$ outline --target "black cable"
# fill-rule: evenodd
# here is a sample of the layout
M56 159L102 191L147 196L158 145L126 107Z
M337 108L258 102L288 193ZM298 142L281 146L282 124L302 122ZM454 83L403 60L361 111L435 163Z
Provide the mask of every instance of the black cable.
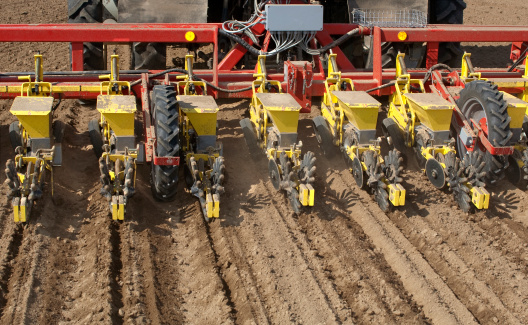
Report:
M423 83L425 83L429 78L433 70L445 69L451 72L453 72L452 68L444 64L440 63L433 66L427 71L424 80L423 78ZM365 91L367 92L367 93L378 90L395 85L396 81L391 81L391 82Z
M62 92L60 95L59 93L59 96L57 104L52 108L52 112L54 112L58 107L61 103L63 96Z
M528 45L527 47L520 56L518 60L509 68L507 72L511 72L525 59L526 59L527 54L528 50ZM528 67L525 67L525 69L528 69Z
M329 50L340 45L353 36L360 34L360 30L361 29L358 28L351 30L336 40L329 44L319 49L311 49L314 50L319 51L320 54L324 53Z
M219 34L229 38L242 46L252 54L256 56L261 55L267 55L265 54L261 54L259 50L256 49L248 43L243 39L235 34L229 33L222 29L219 29ZM268 55L266 56L270 56L272 55Z
M444 69L450 71L448 72L452 72L454 71L452 68L445 64L441 63L434 65L427 71L425 76L423 80L424 85L430 77L433 71L436 70Z
M229 38L236 42L242 46L252 54L256 56L260 55L273 56L277 54L271 54L262 53L258 50L252 46L243 39L235 34L229 33L223 29L219 29L219 34L220 34ZM360 34L360 28L355 29L351 30L336 40L329 44L319 49L309 49L312 51L317 51L321 54L331 49L340 45L347 40L353 36Z
M367 92L367 93L378 90L395 85L396 81L392 81L388 83L371 89L365 91Z

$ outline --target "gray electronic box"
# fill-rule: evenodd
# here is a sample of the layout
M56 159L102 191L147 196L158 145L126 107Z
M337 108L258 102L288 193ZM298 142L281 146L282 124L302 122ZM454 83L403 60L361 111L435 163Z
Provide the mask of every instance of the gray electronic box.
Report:
M265 5L266 19L266 30L271 32L292 31L323 31L323 5Z

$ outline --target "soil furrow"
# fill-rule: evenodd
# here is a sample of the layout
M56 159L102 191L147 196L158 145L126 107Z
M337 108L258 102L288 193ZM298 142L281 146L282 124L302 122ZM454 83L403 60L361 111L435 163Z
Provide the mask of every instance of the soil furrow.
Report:
M449 285L462 299L467 299L472 302L470 308L479 320L490 321L498 313L507 323L524 322L524 313L523 302L524 296L522 288L528 288L528 284L524 279L524 275L517 270L521 267L512 263L510 258L506 258L500 246L491 244L495 237L491 237L476 224L465 219L469 218L458 211L454 202L448 196L444 204L437 204L429 201L428 206L441 213L432 218L428 216L416 217L418 211L414 207L420 203L410 205L405 216L397 218L394 214L391 218L406 235L427 258L439 274L446 277ZM435 195L427 189L423 194L416 188L414 195L422 197ZM416 177L408 177L410 183L420 181L420 176ZM443 197L444 193L437 193L437 197ZM506 290L506 288L517 288L521 290ZM495 313L487 311L495 309ZM502 235L511 237L511 234Z
M299 218L299 223L303 228L312 249L316 251L316 256L323 260L325 271L335 284L336 288L354 311L354 316L364 323L401 323L424 322L424 316L420 311L420 307L416 305L406 291L398 277L390 268L379 251L367 238L358 225L349 219L346 210L353 202L356 197L350 192L339 195L328 187L317 186L323 190L320 196L326 204L314 207L318 211ZM323 182L324 176L320 175L319 182ZM329 184L334 183L330 180Z
M258 292L273 324L285 319L295 322L313 317L321 322L339 322L347 317L346 304L342 301L330 282L322 272L318 276L314 275L316 268L313 261L308 245L299 243L300 232L295 228L295 223L288 225L287 219L293 216L287 203L284 210L281 209L283 198L282 194L277 194L267 182L267 175L256 174L254 170L263 170L264 155L256 158L255 162L238 166L230 166L226 163L228 175L237 175L229 178L230 189L227 189L226 197L243 195L235 201L252 202L257 205L268 205L267 214L261 214L258 210L238 204L225 207L227 215L238 215L238 220L225 221L224 229L230 230L225 239L237 238L245 254L244 260L249 264L249 278L256 282ZM247 153L235 148L244 148L244 139L240 136L236 138L223 138L226 161L241 161ZM281 306L277 307L271 296L279 294ZM244 263L234 265L238 268L245 267ZM250 179L258 177L257 183ZM213 239L217 246L217 238ZM255 214L249 214L248 209ZM232 242L232 246L238 245Z
M417 249L392 222L387 216L381 212L372 198L365 191L358 191L359 197L359 202L348 210L353 219L361 226L363 230L371 239L376 246L380 248L392 269L399 274L406 289L423 308L425 315L434 322L449 323L461 323L468 324L476 322L475 318L463 303L457 297L422 256ZM347 169L339 173L340 177L335 181L341 181L352 185L354 181Z
M35 298L35 291L37 265L42 257L43 252L41 252L43 244L37 237L34 230L34 225L23 227L23 233L17 256L11 262L13 264L7 287L8 293L6 297L6 302L0 322L7 324L32 322L28 315L30 306L37 301ZM37 320L33 319L33 322Z
M123 286L122 282L123 276L122 238L121 229L123 228L122 224L110 220L109 228L110 226L110 248L111 260L109 276L112 308L112 318L114 323L121 324L123 323L123 316L119 309L123 307Z
M325 276L322 265L319 263L318 258L307 242L304 232L297 229L298 227L294 220L295 216L291 212L289 205L282 205L279 203L285 199L282 193L274 194L273 202L278 214L290 235L292 243L296 246L299 256L303 261L313 280L316 286L324 298L325 305L332 311L333 315L338 323L342 323L348 320L351 314L351 310L339 295L332 280ZM271 193L272 189L268 182L266 186Z
M223 322L228 324L232 322L232 311L229 305L229 299L215 264L215 254L210 244L207 233L200 210L195 208L196 199L184 190L182 183L178 190L180 194L175 202L167 203L156 202L150 195L147 168L140 168L138 172L137 193L128 208L127 226L122 229L123 242L124 288L124 307L125 321L148 322L167 324L188 322L205 323Z
M9 287L10 278L12 277L15 265L14 261L17 259L24 237L24 226L12 223L7 226L8 232L3 233L0 243L0 284L0 319L4 314L4 310L8 303Z

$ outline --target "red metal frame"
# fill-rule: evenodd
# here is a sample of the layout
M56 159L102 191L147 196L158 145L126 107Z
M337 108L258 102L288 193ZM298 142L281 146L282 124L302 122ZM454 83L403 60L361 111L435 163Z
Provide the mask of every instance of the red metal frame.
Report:
M0 42L72 42L73 70L82 70L82 42L128 43L133 41L179 43L213 43L215 47L214 70L198 70L194 72L207 80L227 89L237 89L247 87L253 79L251 70L237 70L233 68L247 50L238 45L226 55L222 61L218 63L217 50L219 24L73 24L47 25L0 25ZM430 25L425 28L380 28L374 27L372 31L365 28L362 33L366 35L372 34L374 47L373 70L356 69L344 55L338 55L338 64L345 77L357 81L357 90L363 90L378 86L387 81L394 79L394 70L381 68L381 42L403 42L398 37L398 33L405 32L407 36L404 42L428 42L427 53L427 66L437 63L437 42L528 42L528 26L477 26L455 25ZM359 26L351 24L325 24L323 31L317 33L316 40L323 46L334 40L331 36L342 35ZM322 96L324 92L323 84L325 77L321 65L315 63L313 96ZM490 72L493 77L518 76L520 74L495 70L483 70L483 76ZM228 94L211 91L215 97L251 97L251 91L237 94ZM284 81L284 74L270 73L269 79ZM192 42L186 41L184 34L192 30L196 36ZM66 78L68 82L78 82L87 81L86 77L80 78ZM256 35L263 32L263 25L257 24L254 28ZM377 92L377 96L391 93L392 89L384 89ZM425 70L420 69L412 72L417 76L424 74ZM0 76L0 85L12 80ZM64 78L48 78L52 82L63 82ZM341 51L334 48L335 53ZM80 94L85 97L90 94Z
M510 59L513 61L517 61L520 57L523 52L528 48L528 42L514 42L513 41L511 50Z
M231 90L242 89L252 84L254 70L252 66L244 69L234 69L247 51L244 47L237 45L218 63L218 44L220 24L64 24L58 25L45 24L41 25L0 25L0 42L70 42L72 46L72 71L83 71L83 42L125 43L136 42L181 43L213 43L213 70L194 70L195 74L217 86ZM518 57L528 42L528 26L478 26L456 25L430 25L425 28L360 28L360 34L373 36L373 69L356 69L339 48L334 48L333 52L338 54L337 61L343 77L352 79L357 90L365 90L373 88L395 79L395 69L382 69L381 42L427 42L426 67L430 67L437 63L439 42L514 42L512 48L512 59ZM324 92L325 71L319 56L315 56L313 68L309 63L285 62L285 73L269 71L268 79L281 81L283 88L293 95L302 106L304 112L310 112L311 96L322 96ZM154 128L151 124L151 111L149 93L154 84L175 82L178 74L173 73L151 79L148 74L123 74L119 75L122 81L132 81L141 80L131 91L142 100L142 110L144 115L146 140L145 144L146 160L158 165L179 165L180 157L156 157L154 148L156 141ZM351 24L325 24L323 31L318 32L315 38L320 47L332 43L334 38L345 34L360 26ZM57 86L99 84L98 75L46 75L45 80ZM0 74L0 89L5 89L0 94L0 98L14 98L20 94L7 91L9 87L20 86L17 76L7 74ZM443 97L454 102L445 85L441 72L434 72L431 88ZM510 148L493 148L486 138L484 130L477 124L472 124L478 131L478 137L482 145L493 154L510 154ZM485 78L521 77L520 71L508 72L503 69L479 70ZM208 93L216 97L250 98L252 94L251 90L237 93L226 93L210 89ZM78 90L54 95L63 98L96 98L97 94ZM477 138L468 122L461 118L459 109L456 114L458 125L466 128L471 135ZM427 70L423 69L410 70L412 78L423 78ZM388 95L394 91L394 87L387 87L371 93L378 95ZM456 73L446 76L452 86L461 83ZM258 24L253 27L253 32L257 35L264 34L264 25ZM185 39L185 34L190 31L196 35L192 42ZM401 31L407 35L404 40L400 39ZM263 48L267 48L269 37L264 41ZM245 36L246 41L252 45L251 40Z
M213 70L195 70L194 73L220 87L235 90L249 86L253 80L253 66L242 69L234 68L247 51L238 44L218 63L218 32L221 24L61 24L57 25L43 24L39 25L0 25L0 42L72 42L72 70L82 70L82 42L128 43L135 41L178 43L214 43ZM446 41L455 42L528 42L528 26L477 26L455 25L430 25L424 28L362 28L362 34L373 36L373 69L356 69L344 55L338 55L338 63L343 77L353 79L358 90L367 90L381 85L395 79L395 69L383 69L381 59L381 42L427 42L427 67L437 64L438 43ZM358 26L353 24L325 24L323 31L317 33L316 38L318 43L323 46ZM316 55L312 74L313 84L311 88L312 96L323 96L325 75L322 63ZM98 82L97 76L47 76L45 80L61 85ZM502 69L486 69L480 71L483 77L499 78L506 77L520 77L519 71L509 73ZM248 98L252 95L251 91L236 93L225 93L210 89L209 93L217 98ZM281 81L285 90L290 81L287 74L269 71L268 79ZM0 75L0 86L12 86L19 85L17 78ZM61 95L65 98L94 98L95 94L76 92ZM394 88L388 87L372 93L376 95L387 95L393 92ZM425 74L426 69L411 70L412 77L420 78ZM262 24L257 24L252 28L257 36L265 31ZM138 75L121 75L121 80L132 81L139 79ZM190 42L184 38L187 31L195 32L195 39ZM0 98L10 98L17 97L14 93L1 93ZM408 37L403 41L397 36L401 32L405 32ZM141 85L134 87L135 94L141 94ZM176 81L176 74L170 74L169 81ZM333 48L334 54L341 51L337 48Z
M311 110L311 103L313 79L312 65L306 61L287 61L285 64L285 74L288 81L287 84L287 92L292 95L302 108L301 113L309 113Z

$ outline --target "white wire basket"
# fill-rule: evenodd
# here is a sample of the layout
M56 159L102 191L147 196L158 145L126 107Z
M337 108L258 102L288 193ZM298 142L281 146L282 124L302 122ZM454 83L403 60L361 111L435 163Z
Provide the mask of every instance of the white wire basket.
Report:
M370 27L376 26L379 27L395 27L406 28L410 27L415 28L422 28L427 26L427 15L419 10L412 9L390 10L362 9L353 9L352 13L352 22L363 26Z

